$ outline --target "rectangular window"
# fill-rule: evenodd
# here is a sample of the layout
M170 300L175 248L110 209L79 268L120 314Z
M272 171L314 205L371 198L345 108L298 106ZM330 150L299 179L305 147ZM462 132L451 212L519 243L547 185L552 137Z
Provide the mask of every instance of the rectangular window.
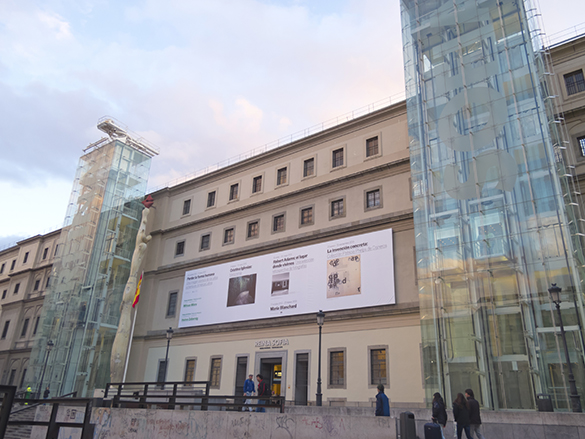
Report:
M378 138L377 136L366 140L366 157L376 156L379 152L378 142Z
M216 192L214 191L208 193L207 202L207 208L215 206Z
M301 210L301 225L306 225L313 224L313 209L312 207L308 207Z
M209 381L211 382L210 386L215 388L219 388L220 384L221 368L221 363L222 359L220 358L211 358L211 363Z
M24 321L20 337L22 338L25 337L27 332L29 323L29 319L28 318Z
M14 270L16 262L16 260L13 260L11 263L11 267L10 269L11 271Z
M206 234L201 236L200 250L208 250L210 247L210 234Z
M28 260L29 254L29 252L26 252L23 259L23 264L26 264Z
M7 298L6 297L7 293L8 290L6 288L4 291L3 289L2 298L3 299Z
M59 248L60 247L58 243L55 248L54 255L55 256L58 254Z
M21 283L17 283L15 286L13 295L14 294L17 294L19 292L20 284Z
M229 200L231 201L233 200L237 200L238 198L238 196L239 184L237 183L230 186Z
M330 214L331 218L339 217L344 215L344 201L343 199L339 199L331 202L331 209Z
M34 291L38 291L40 284L40 279L39 279L35 280L35 281L33 289Z
M185 246L185 242L184 240L176 243L175 257L176 256L183 256L184 254Z
M309 158L311 159L304 160L303 167L303 177L306 177L314 175L314 158Z
M341 386L345 385L345 376L344 351L330 351L330 363L329 384L333 386Z
M248 222L247 238L255 238L259 236L259 223L258 221L254 221L249 223Z
M196 360L194 359L187 359L186 362L185 366L184 381L186 382L190 382L195 381L195 374Z
M20 382L19 388L22 388L24 383L24 380L26 375L27 369L25 369L27 368L23 369L23 371Z
M568 96L581 92L585 91L585 82L583 73L582 69L568 74L564 74L564 78Z
M48 250L50 249L46 248L43 251L42 259L44 260L46 259L48 255Z
M16 369L12 369L10 375L8 384L9 386L13 385L16 375Z
M386 353L386 349L370 349L370 384L373 385L383 384L386 385L387 383Z
M262 176L256 176L258 177L254 177L253 180L252 193L256 193L261 192L262 188Z
M224 230L224 244L232 244L234 241L234 230L233 228L229 228Z
M339 148L341 149L334 150L332 153L332 168L343 166L344 162L344 152L343 148Z
M191 201L190 199L184 201L182 215L187 215L190 213Z
M167 308L166 317L174 317L176 312L176 308L177 302L178 292L170 292L169 295Z
M366 192L366 208L370 208L379 207L380 205L380 189L370 191Z
M3 264L0 266L0 273L1 275L4 271L5 267L5 263L1 263Z
M2 334L1 339L5 339L7 335L9 327L10 321L8 321L10 320L6 321L4 326Z
M277 170L277 185L282 185L287 183L287 168L285 167Z
M577 138L577 142L578 142L581 154L581 156L585 157L585 136L583 136Z
M285 230L285 219L284 214L280 214L282 215L277 215L273 217L273 232L281 232Z
M33 335L36 335L38 329L40 318L40 316L36 316L38 317L36 318L34 327L33 331Z
M50 285L50 278L51 280L50 276L48 277L47 278L46 284L45 288L48 288Z

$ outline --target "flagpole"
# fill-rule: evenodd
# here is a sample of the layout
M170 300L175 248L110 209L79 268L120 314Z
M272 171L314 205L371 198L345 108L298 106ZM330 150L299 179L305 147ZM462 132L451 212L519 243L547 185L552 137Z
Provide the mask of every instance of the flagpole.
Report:
M133 333L134 331L137 313L137 309L135 306L134 311L134 316L128 345L127 354L125 361L125 365L124 370L122 382L125 383L127 370L129 361L130 352L132 344ZM138 305L137 303L136 306Z
M142 272L139 279L135 296L133 302L132 307L134 311L134 316L131 328L130 336L128 341L127 350L123 375L122 382L124 383L126 379L127 370L129 361L129 357L132 344L132 340L134 331L137 314L137 309L135 308L138 304L142 283L144 272Z

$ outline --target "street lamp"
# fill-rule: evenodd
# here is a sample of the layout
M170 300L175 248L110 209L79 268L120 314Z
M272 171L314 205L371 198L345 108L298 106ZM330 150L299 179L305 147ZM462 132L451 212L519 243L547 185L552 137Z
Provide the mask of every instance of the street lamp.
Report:
M548 290L552 301L555 305L557 310L562 339L564 346L566 360L568 368L568 378L570 389L570 395L572 411L575 412L582 412L581 402L577 390L576 384L571 365L564 327L563 325L560 307L561 299L561 289L554 282Z
M41 395L43 382L46 369L50 352L54 346L54 344L52 340L48 340L47 345L47 349L42 373L39 386L38 397Z
M165 360L165 368L164 381L166 382L168 366L168 356L171 339L172 339L174 331L173 332L172 327L168 327L170 328L166 331L167 342L167 346Z
M321 309L317 314L317 323L319 327L319 333L318 368L318 378L317 382L316 405L318 406L322 406L322 391L321 384L322 386L321 375L321 350L322 328L324 321L325 314Z

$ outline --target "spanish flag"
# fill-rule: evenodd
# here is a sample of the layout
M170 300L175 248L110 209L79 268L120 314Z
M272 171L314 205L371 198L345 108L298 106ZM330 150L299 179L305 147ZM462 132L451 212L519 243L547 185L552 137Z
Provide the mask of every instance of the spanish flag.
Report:
M140 294L140 290L143 277L143 272L142 272L139 280L138 283L134 299L132 306L134 308L137 303L138 303Z

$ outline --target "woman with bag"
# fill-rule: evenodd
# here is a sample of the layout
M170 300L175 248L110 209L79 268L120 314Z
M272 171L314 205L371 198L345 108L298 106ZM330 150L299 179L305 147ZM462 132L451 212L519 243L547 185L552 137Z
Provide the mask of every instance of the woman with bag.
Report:
M446 426L447 420L447 414L444 401L440 393L436 392L433 396L434 396L432 403L432 421L440 425L441 427L441 435L444 439L444 434L443 430Z

